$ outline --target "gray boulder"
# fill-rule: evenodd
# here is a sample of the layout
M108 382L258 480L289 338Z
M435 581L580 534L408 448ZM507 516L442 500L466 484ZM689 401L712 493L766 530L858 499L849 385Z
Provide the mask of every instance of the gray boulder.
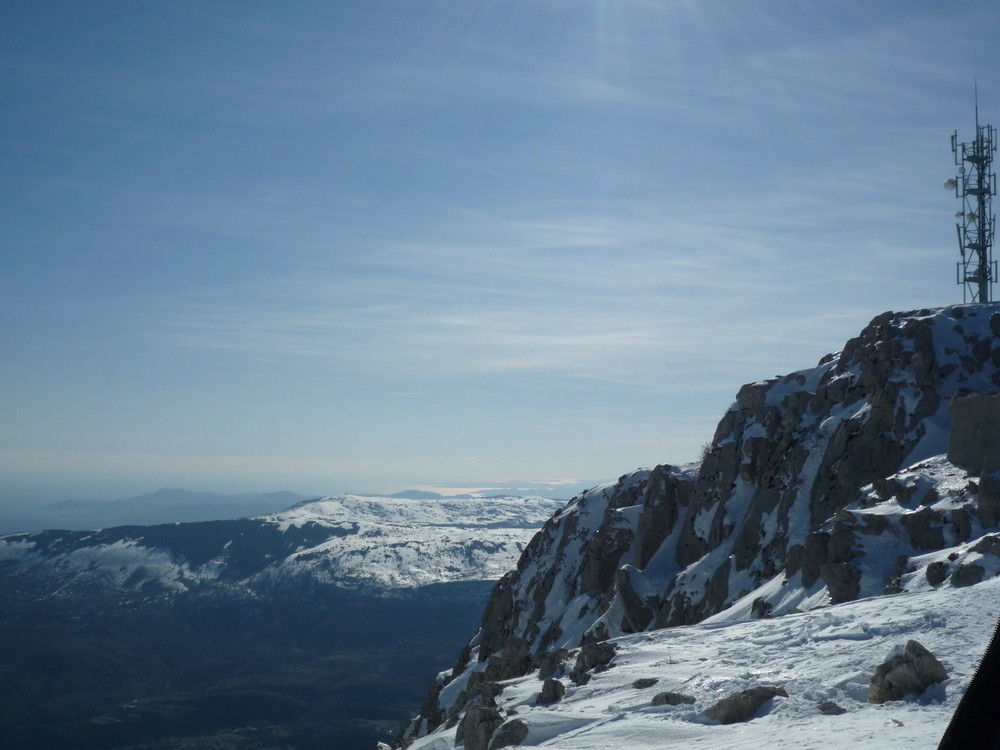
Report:
M729 724L748 721L769 701L776 696L788 697L788 693L782 688L770 686L758 686L726 697L707 709L705 713L710 718L722 724Z
M985 577L985 570L983 566L973 563L968 564L960 564L951 575L949 579L952 586L960 588L974 585L983 581Z
M570 676L576 684L586 684L591 676L588 672L595 671L602 671L608 669L616 651L615 646L609 642L601 641L584 644L579 653L573 670Z
M498 750L505 747L520 746L527 737L529 730L527 725L522 719L511 719L503 724L497 729L489 746L489 750Z
M835 702L830 700L819 703L817 707L822 715L841 715L847 712L845 709Z
M948 673L933 654L915 640L909 640L904 647L898 646L892 650L884 663L877 668L871 679L869 689L868 703L878 704L899 700L913 693L921 693L931 685L948 679Z
M457 729L455 738L456 744L464 742L466 750L489 750L490 741L494 731L503 724L503 717L496 708L473 703L468 708Z
M548 705L557 702L565 695L565 687L562 682L556 679L550 678L544 681L542 689L537 699L537 704Z
M943 530L944 519L942 514L928 507L924 507L916 512L903 515L899 520L908 535L910 543L916 548L922 550L938 550L945 546L945 542Z
M926 569L925 575L930 585L937 587L948 577L948 563L943 561L937 561L929 564Z
M693 704L697 701L694 697L679 693L666 691L656 694L651 701L651 706L656 706L669 705L673 706L685 704Z
M770 614L773 608L773 605L762 597L758 597L753 601L751 609L751 616L757 619L762 619L770 617Z

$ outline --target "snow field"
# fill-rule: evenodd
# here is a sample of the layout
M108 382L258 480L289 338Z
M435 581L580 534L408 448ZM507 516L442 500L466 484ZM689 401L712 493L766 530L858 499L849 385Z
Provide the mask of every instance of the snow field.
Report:
M535 674L508 681L497 701L507 717L523 719L530 729L523 745L572 750L646 750L653 748L686 748L758 750L848 748L862 743L871 749L934 749L985 649L1000 611L1000 578L972 586L878 597L771 619L694 625L627 636L613 641L619 649L609 669L596 673L588 684L577 687L565 676L566 696L551 706L536 705L542 683ZM869 677L894 647L912 639L919 641L938 657L950 675L950 679L906 700L877 706L867 703ZM721 698L758 685L782 686L790 697L776 697L749 722L723 726L707 720L703 711ZM454 727L416 741L410 750L451 750L454 746ZM694 705L652 707L651 698L662 690L683 693L698 699ZM834 717L821 714L816 704L832 699L847 711ZM658 679L654 686L637 690L632 684L641 677Z

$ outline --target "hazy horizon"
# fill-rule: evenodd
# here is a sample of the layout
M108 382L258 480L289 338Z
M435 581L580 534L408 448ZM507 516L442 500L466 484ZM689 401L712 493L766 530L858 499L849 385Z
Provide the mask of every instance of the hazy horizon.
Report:
M379 490L349 488L323 491L294 490L286 487L234 489L228 484L221 484L215 488L163 486L141 488L137 491L129 488L140 486L127 484L118 489L91 488L86 494L61 494L58 489L49 489L45 495L27 496L10 495L0 499L0 517L39 510L51 505L69 501L112 503L126 501L166 492L182 492L194 495L209 494L231 497L276 494L288 491L305 499L345 495L357 495L387 497L407 492L426 492L448 497L464 495L485 496L509 493L516 495L536 495L558 499L569 499L583 490L615 480L611 477L591 480L513 481L491 483L487 482L450 484L442 483L386 488Z

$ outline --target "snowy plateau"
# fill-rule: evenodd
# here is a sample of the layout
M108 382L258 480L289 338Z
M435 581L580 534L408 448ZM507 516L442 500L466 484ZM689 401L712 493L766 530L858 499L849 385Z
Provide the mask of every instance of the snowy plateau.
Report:
M510 746L597 750L683 747L726 748L936 748L991 638L1000 607L1000 305L984 304L879 315L840 352L826 356L813 368L746 385L721 420L705 456L698 465L663 465L625 475L618 482L583 492L550 518L492 592L479 626L451 666L432 679L420 713L396 741L411 750L490 750ZM931 678L903 694L891 694L879 680L903 655L927 653L919 658ZM729 715L733 704L750 706L741 717Z

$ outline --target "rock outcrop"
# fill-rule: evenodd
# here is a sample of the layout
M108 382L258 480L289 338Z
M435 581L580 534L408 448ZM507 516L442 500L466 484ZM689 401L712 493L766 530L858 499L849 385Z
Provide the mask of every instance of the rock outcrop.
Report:
M846 713L846 709L835 702L830 700L826 700L819 703L817 707L820 713L824 715L834 716Z
M548 705L559 701L565 694L565 686L561 681L551 678L547 678L543 683L542 689L537 700L538 704Z
M1000 393L987 393L969 392L955 397L950 404L950 413L952 424L948 447L948 458L954 464L968 468L973 473L979 475L1000 470Z
M734 694L722 699L707 709L705 713L709 718L722 724L729 724L749 721L767 703L777 696L788 698L788 693L780 687L768 686L758 686Z
M529 728L524 721L515 718L508 721L503 724L494 732L492 741L490 743L489 750L498 750L505 747L513 747L520 746L528 736L529 732Z
M1000 449L994 451L993 430L1000 432L1000 314L989 304L879 315L839 353L825 356L816 367L744 386L720 422L700 464L641 469L575 497L546 523L523 552L517 566L497 583L469 653L468 670L477 662L510 679L553 661L547 654L589 647L625 634L698 622L728 609L748 618L779 617L789 612L923 587L971 585L1000 571L1000 543L986 541L1000 520ZM571 677L581 685L589 678L580 654Z
M488 750L493 733L498 728L504 723L503 717L496 708L479 704L473 704L468 707L463 718L459 724L455 737L456 743L464 743L466 750Z
M869 703L880 704L890 701L900 700L911 694L919 694L934 684L948 679L947 671L934 655L918 642L910 639L904 646L896 647L889 655L884 663L877 668L871 679L868 698Z
M692 696L676 692L666 691L654 695L651 701L651 706L662 706L666 705L673 706L689 704L694 704L697 700Z

